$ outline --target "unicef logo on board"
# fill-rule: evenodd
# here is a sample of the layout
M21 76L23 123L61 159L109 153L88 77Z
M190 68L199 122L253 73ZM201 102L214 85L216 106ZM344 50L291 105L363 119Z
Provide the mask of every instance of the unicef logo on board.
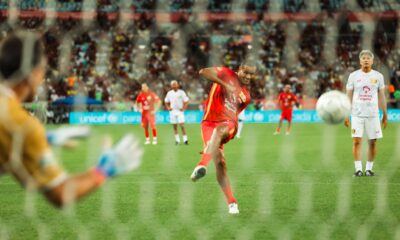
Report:
M110 123L116 123L118 120L118 116L115 115L115 114L111 114L107 117L107 121Z
M258 113L258 112L254 114L254 121L258 122L262 122L264 119L264 114L262 113Z

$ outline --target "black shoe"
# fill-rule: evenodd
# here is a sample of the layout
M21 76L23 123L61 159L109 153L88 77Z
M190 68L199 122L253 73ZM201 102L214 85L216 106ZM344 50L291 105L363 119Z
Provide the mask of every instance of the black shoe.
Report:
M180 143L176 141L175 144L175 145L179 145Z
M374 172L370 170L368 170L365 172L365 176L375 176Z
M188 141L184 141L184 144L187 145L188 145Z
M355 177L359 177L363 176L363 173L360 169L359 171L356 171L353 176Z
M207 169L205 166L201 165L200 165L196 167L191 175L191 179L194 183L195 182L206 175Z

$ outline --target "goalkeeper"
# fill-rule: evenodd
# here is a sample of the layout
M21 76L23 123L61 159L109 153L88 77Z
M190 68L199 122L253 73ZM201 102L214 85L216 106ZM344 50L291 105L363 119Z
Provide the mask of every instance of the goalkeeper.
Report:
M39 87L43 81L46 68L46 60L43 47L39 37L32 33L24 32L19 32L11 34L0 43L0 174L10 173L27 189L40 191L49 201L58 207L62 207L81 198L101 186L108 178L116 176L132 170L139 166L142 152L133 136L129 135L124 136L114 147L101 154L97 166L79 175L69 176L59 165L53 155L49 144L61 145L70 138L76 136L83 136L87 132L80 132L75 127L70 130L66 128L54 131L46 136L45 130L42 124L23 109L21 102L33 100Z

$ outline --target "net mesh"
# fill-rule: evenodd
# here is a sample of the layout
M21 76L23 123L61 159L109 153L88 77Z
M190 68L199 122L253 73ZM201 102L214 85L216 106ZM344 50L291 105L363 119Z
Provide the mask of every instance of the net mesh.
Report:
M245 58L256 58L261 69L259 79L261 92L253 93L263 98L272 98L282 84L278 76L285 71L294 71L299 94L312 98L331 88L342 89L349 71L358 66L357 53L362 49L374 49L377 54L377 66L388 82L400 60L397 18L389 14L399 15L399 1L239 1L182 1L190 6L187 10L177 1L107 1L102 5L97 1L14 1L0 1L2 37L13 29L24 28L43 33L48 59L47 87L41 97L45 102L69 95L89 96L109 102L107 109L115 110L112 102L132 100L137 94L142 82L149 82L152 89L162 94L167 89L170 75L184 77L183 85L195 101L200 102L208 87L201 81L197 81L195 72L202 67L224 64L235 67ZM273 125L245 127L245 142L235 145L239 150L227 147L228 167L233 189L247 189L240 197L245 203L241 208L240 218L228 218L226 204L213 177L214 171L210 164L209 179L195 186L186 180L198 156L175 147L173 141L165 140L164 144L146 152L144 159L155 164L149 164L138 173L107 184L81 208L78 203L58 212L45 206L45 202L35 192L15 190L17 186L10 178L0 181L1 189L8 189L0 195L16 195L15 198L1 197L0 204L6 206L11 201L18 201L0 212L0 239L13 239L21 237L36 239L76 238L81 239L217 239L332 239L339 238L364 239L379 238L374 232L386 232L384 238L400 239L398 203L391 200L398 198L399 147L400 141L400 127L394 127L388 139L380 143L384 152L380 169L385 175L366 181L354 181L344 169L351 169L351 161L344 162L337 159L350 159L350 152L343 147L343 140L351 147L348 133L333 127L306 127L303 137L274 138L265 136L273 132ZM85 143L84 163L77 169L66 161L62 164L74 172L92 166L106 128L99 131ZM53 114L36 114L53 122L65 120L64 112L52 108ZM329 76L320 76L315 72L325 64L334 69ZM367 195L363 191L365 184L370 191L370 198L362 198L366 202L360 202L357 195ZM56 150L56 154L70 161L78 161L70 155L66 157L62 150ZM182 21L170 22L175 12L182 12ZM316 135L321 135L319 142L308 145L306 141ZM358 213L362 209L369 209L360 219ZM76 104L72 109L77 110L88 107ZM249 5L256 6L255 10L245 12ZM321 159L312 163L305 161L309 158ZM267 170L263 167L266 161L270 161ZM200 201L205 195L209 202ZM247 15L256 13L256 19ZM252 184L249 190L243 184ZM363 160L367 156L363 147ZM237 19L249 17L247 21ZM371 7L361 7L370 3ZM274 152L267 148L277 148Z

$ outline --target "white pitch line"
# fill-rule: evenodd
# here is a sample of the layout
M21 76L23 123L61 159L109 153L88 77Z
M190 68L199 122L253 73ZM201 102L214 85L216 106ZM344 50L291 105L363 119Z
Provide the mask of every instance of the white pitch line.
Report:
M323 129L322 138L321 145L322 143L321 152L322 156L321 157L323 164L327 167L334 167L337 165L335 160L334 157L333 157L336 151L335 149L336 141L336 128L334 128L330 126L325 126Z
M263 216L267 217L271 216L273 209L273 197L272 199L273 192L273 188L272 184L273 180L269 177L263 177L257 181L258 185L258 212L262 214Z
M211 239L211 232L210 234L209 228L202 228L200 227L196 229L196 235L195 235L197 240L206 240Z
M251 137L243 139L243 136L242 139L237 139L234 141L240 141L242 142L241 146L242 146L241 152L242 150L241 157L241 165L245 170L249 170L254 168L256 164L256 156L255 156L257 148L257 141L258 139L254 137ZM254 129L248 129L249 133L247 136L254 136L258 135L252 130Z
M378 180L378 184L376 186L376 195L375 210L379 216L385 216L385 215L387 208L388 190L387 189L387 178L383 176L380 176Z
M51 235L49 231L51 228L45 224L38 224L37 227L38 235L38 239L42 240L46 240L51 239Z
M35 192L32 189L30 190L25 191L25 198L24 211L25 215L31 217L35 217L36 215L36 197L37 193Z
M291 240L292 238L291 233L291 229L287 226L284 225L280 230L278 234L279 237L276 239L283 240Z
M190 220L194 217L192 215L193 211L193 207L194 197L193 199L194 193L194 189L191 183L187 182L185 183L180 184L179 191L179 205L178 209L179 217L184 221Z
M114 211L113 196L115 196L113 189L110 185L105 185L102 190L101 195L101 212L103 219L112 219L114 216Z
M368 225L364 224L365 225L362 225L358 228L356 234L356 238L354 239L359 240L364 240L368 239L368 235L370 227Z
M91 238L91 236L90 229L84 227L84 225L79 225L81 226L74 226L78 228L78 240L90 240Z
M161 169L163 169L163 171L168 172L174 171L174 169L176 169L177 154L179 146L175 146L173 142L171 141L167 141L167 142L162 149L161 160Z
M317 237L316 239L323 240L329 240L330 238L331 226L325 223L323 223L320 227L318 232Z
M337 215L339 219L344 219L348 214L352 214L350 213L351 197L352 181L347 177L343 177L340 181L338 188L336 211L336 215Z
M309 178L307 177L306 177L302 180L306 183L299 184L299 189L298 206L298 210L297 215L300 219L304 219L308 217L312 214L313 203L312 199L313 195L313 184Z
M123 224L121 224L116 227L116 231L115 233L116 239L121 240L125 240L132 239L132 238L129 233L129 229L130 229L127 225Z
M290 136L284 140L280 148L279 159L279 161L282 165L284 169L291 169L295 168L295 164L296 166L294 151L295 153L294 145L295 145L293 140Z
M253 226L246 226L241 228L239 228L237 233L235 239L242 240L249 240L254 239L254 234L255 230L251 227Z
M154 218L154 209L155 189L155 183L150 179L149 179L141 184L140 185L139 203L138 207L139 211L138 214L139 218L143 221L148 221Z

